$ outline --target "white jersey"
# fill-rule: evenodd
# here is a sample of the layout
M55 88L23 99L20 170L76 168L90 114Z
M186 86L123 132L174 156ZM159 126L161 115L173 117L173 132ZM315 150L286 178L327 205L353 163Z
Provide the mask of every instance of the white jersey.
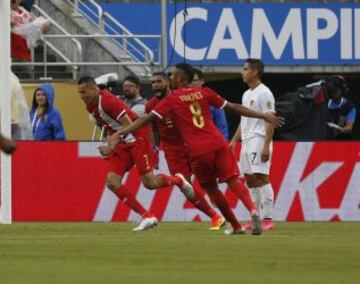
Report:
M269 88L262 83L252 90L248 89L244 94L242 100L242 105L246 107L255 111L263 113L273 111L275 111L275 100L273 95ZM266 127L267 123L264 119L252 118L242 116L240 124L241 130L241 134L242 140L246 140L257 136L266 137Z

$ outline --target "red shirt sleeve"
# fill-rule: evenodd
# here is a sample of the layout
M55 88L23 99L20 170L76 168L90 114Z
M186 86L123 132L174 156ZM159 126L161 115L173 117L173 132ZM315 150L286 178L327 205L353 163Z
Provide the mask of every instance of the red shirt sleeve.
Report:
M171 105L172 107L171 99L171 95L169 95L160 101L160 102L152 111L158 118L162 119L166 116L171 112Z
M103 95L101 99L101 106L104 111L113 118L117 120L126 114L128 108L127 108L126 104L119 99L113 95L109 94L106 95Z
M207 101L212 105L217 108L221 109L226 106L227 101L223 98L216 92L213 90L209 88L203 88L203 94Z
M154 98L152 98L146 103L145 108L145 113L147 113L151 112L151 110L155 107L153 106L154 104L153 102Z

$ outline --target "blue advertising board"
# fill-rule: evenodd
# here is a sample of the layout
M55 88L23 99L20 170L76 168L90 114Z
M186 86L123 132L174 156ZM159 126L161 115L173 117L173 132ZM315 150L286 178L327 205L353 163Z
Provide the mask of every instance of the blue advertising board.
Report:
M360 4L251 4L217 3L210 4L198 3L177 3L167 4L168 28L168 59L172 64L185 61L196 65L229 66L242 64L247 57L260 58L269 66L294 65L360 65ZM102 3L104 10L110 13L128 28L133 34L161 34L160 3L124 4ZM153 40L143 40L147 45L153 49L158 57L159 43Z

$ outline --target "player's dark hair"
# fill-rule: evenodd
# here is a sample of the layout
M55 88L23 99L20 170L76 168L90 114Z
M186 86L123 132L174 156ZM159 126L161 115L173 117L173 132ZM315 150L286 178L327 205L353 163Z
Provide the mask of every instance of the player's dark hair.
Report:
M185 74L187 83L191 83L193 81L194 75L194 69L190 64L184 63L180 63L175 65L175 68L181 70Z
M263 62L259 59L251 58L249 58L244 62L249 63L251 69L256 70L258 73L258 77L261 78L264 72L264 66Z
M138 87L141 87L141 84L139 79L138 78L138 77L130 75L126 77L125 77L123 81L123 82L128 81L134 84Z
M204 80L204 76L203 72L199 69L198 68L194 68L194 75L198 75L197 76L200 80Z
M169 77L167 73L163 72L155 72L151 75L154 76L160 76L165 79L168 80L169 80Z
M85 77L81 77L78 81L78 85L84 84L97 86L96 82L94 78L90 76L83 76Z

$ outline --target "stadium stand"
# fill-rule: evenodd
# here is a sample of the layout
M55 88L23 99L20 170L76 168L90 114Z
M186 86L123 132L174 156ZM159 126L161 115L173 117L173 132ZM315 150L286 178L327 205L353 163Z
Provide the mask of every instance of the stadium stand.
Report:
M111 0L93 1L56 0L52 1L38 1L33 7L34 12L51 20L53 28L50 35L44 38L43 45L35 49L35 69L34 80L42 77L70 81L74 80L81 75L89 74L95 77L107 73L117 72L120 81L128 75L135 74L142 80L144 98L152 97L148 82L149 75L160 68L160 63L158 44L159 38L152 39L156 42L156 48L147 46L140 37L135 41L123 38L117 39L109 37L99 38L93 36L100 34L107 35L124 34L135 36L130 31L130 26L126 20L113 15L112 11L103 9L103 4L124 4L143 3L143 1ZM360 89L360 83L357 79L356 70L348 66L341 69L329 66L316 69L302 66L292 69L285 66L285 70L274 69L270 66L266 70L264 81L274 92L275 97L279 97L289 92L293 92L300 87L319 80L331 74L343 74L347 79L350 89L348 96L356 105L360 104L359 97L354 90ZM229 100L239 102L245 87L239 78L241 66L234 67L230 66L200 66L209 85ZM285 1L215 1L206 0L201 1L183 1L190 3L285 3ZM228 113L230 135L233 134L238 124L238 118ZM353 139L360 139L359 115L354 127ZM113 88L115 93L121 96L120 82ZM326 3L334 1L302 1L302 3ZM360 1L336 1L336 3L357 3ZM74 35L84 34L84 38L75 38ZM88 134L81 139L88 139L92 136ZM146 1L157 5L159 1ZM298 1L286 1L288 3L298 3ZM168 1L173 4L178 1ZM304 70L310 68L310 73ZM139 34L146 34L145 30ZM67 116L65 111L65 122ZM70 135L71 131L67 131Z

